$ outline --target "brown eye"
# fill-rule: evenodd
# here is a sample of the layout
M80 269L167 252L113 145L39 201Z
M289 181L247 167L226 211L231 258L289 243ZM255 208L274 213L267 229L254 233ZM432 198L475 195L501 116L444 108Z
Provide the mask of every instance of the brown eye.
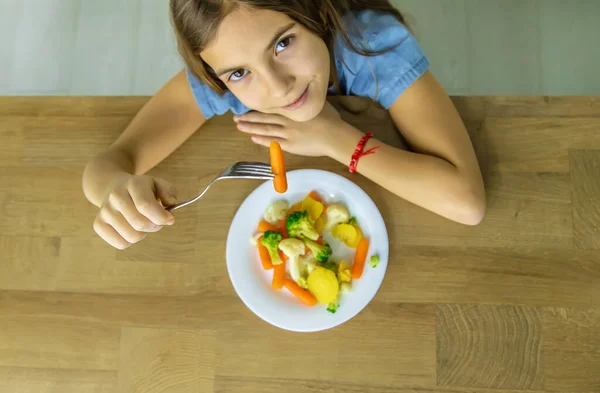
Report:
M248 71L244 69L240 69L230 74L229 80L237 81L243 79L241 78L245 77L248 72Z
M293 38L294 37L291 36L287 37L278 42L278 43L276 46L276 53L279 53L284 50L287 49L292 42Z

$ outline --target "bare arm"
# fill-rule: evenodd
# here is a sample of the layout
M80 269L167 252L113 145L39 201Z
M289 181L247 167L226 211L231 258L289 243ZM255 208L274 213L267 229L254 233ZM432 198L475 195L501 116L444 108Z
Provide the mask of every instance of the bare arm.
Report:
M358 167L359 172L402 198L447 218L468 225L477 225L481 220L485 212L485 191L479 166L472 145L465 127L450 99L436 80L430 73L426 73L402 94L389 110L395 123L412 148L413 152L404 151L372 140L367 144L366 149L376 145L383 145L376 154L362 158ZM347 165L362 133L348 125L347 137L335 146L329 156Z
M162 87L143 107L120 137L105 151L92 160L86 167L83 178L83 187L85 195L90 202L99 207L103 200L109 185L121 176L128 174L139 175L145 173L163 160L175 150L199 128L204 123L205 119L197 104L189 86L185 72L181 71Z

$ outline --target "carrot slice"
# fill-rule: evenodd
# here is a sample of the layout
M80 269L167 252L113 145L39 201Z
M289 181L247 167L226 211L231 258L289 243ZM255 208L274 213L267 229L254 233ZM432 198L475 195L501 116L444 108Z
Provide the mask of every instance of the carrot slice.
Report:
M286 265L285 260L283 263L274 267L274 270L272 282L272 287L275 289L280 289L283 287L285 278L286 270Z
M259 253L262 265L264 270L269 270L274 268L268 251L265 246L263 246L261 242L262 238L262 235L258 240L257 248L258 248Z
M279 143L275 141L270 144L270 153L271 169L274 175L274 186L275 190L279 193L285 193L288 187L287 182L286 171L283 152Z
M358 244L356 252L354 258L354 263L351 270L351 274L354 279L359 279L362 275L369 247L369 240L363 237Z
M319 195L316 191L311 191L308 196L314 200L318 202L323 203L322 200Z
M280 226L280 230L282 234L284 239L290 238L288 233L286 224L287 220L287 216L286 218L282 219Z
M317 304L317 300L309 291L304 289L300 287L297 283L290 279L286 279L282 285L287 289L300 300L305 304L309 306L313 306Z
M280 230L277 227L265 221L261 221L258 226L258 231L260 232L273 231L277 232Z
M323 237L321 236L317 239L317 243L321 245L325 244L324 243Z

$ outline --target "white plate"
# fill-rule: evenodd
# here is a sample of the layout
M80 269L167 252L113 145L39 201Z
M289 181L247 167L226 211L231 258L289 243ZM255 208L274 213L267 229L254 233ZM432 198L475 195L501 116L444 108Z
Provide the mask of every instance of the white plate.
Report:
M380 212L370 197L358 186L345 178L333 173L319 170L297 170L288 172L288 191L284 194L276 194L271 181L265 182L251 193L241 205L232 222L228 236L226 248L227 268L234 288L241 299L250 310L263 320L282 329L299 332L312 332L324 330L337 326L351 319L367 306L377 292L383 280L387 266L389 251L389 243L387 230ZM309 307L303 304L286 289L278 290L271 289L272 271L263 270L257 250L251 243L251 238L256 232L257 226L269 204L278 199L286 199L292 204L301 200L312 190L317 191L324 199L326 203L341 202L348 208L351 214L356 217L366 237L370 239L368 258L372 255L380 255L380 265L376 268L372 268L366 263L362 277L358 280L353 280L351 293L340 295L340 306L335 314L327 312L324 305ZM333 248L333 258L338 259L346 258L351 264L353 252L335 239L324 236Z

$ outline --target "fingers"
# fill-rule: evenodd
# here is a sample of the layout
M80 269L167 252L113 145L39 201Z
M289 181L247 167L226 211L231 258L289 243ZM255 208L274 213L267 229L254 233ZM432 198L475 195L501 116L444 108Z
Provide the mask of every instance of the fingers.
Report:
M269 114L258 112L249 112L243 115L234 116L234 121L239 122L257 123L278 125L283 126L286 124L286 118L280 115L274 114Z
M162 202L165 207L171 206L177 203L177 196L178 192L176 188L168 182L164 180L160 179L154 179L155 191L156 197Z
M284 138L286 136L285 129L283 126L275 124L258 123L254 123L250 122L241 121L237 123L238 129L243 132L251 134L258 135L280 138Z
M131 246L131 243L127 242L113 227L109 225L100 218L100 214L94 222L93 228L98 235L105 241L113 247L118 249L123 250Z
M135 230L139 232L157 232L163 227L156 224L138 211L132 198L126 189L117 194L110 194L109 199L110 205L115 211L120 213L126 220L129 225Z
M283 150L286 150L286 146L287 144L285 140L278 138L268 137L255 135L251 138L254 143L267 147L270 147L271 143L275 141L279 143Z
M139 231L135 230L122 214L120 212L108 209L103 209L100 214L101 220L112 227L129 245L134 244L142 240L146 237L146 234Z
M134 203L137 210L144 216L157 226L170 225L174 224L174 216L163 207L156 198L154 191L157 189L153 178L147 177L141 181L148 184L139 184L128 188L129 193Z

